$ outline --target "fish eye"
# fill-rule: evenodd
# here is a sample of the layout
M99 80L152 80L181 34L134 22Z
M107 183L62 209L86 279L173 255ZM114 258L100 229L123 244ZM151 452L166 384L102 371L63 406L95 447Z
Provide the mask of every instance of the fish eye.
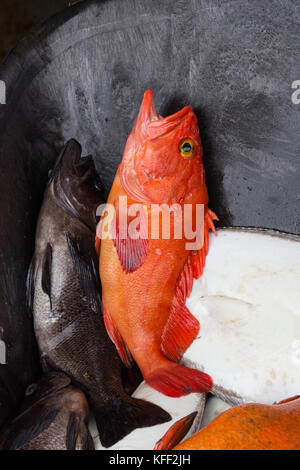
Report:
M94 185L97 190L99 191L103 191L103 187L102 180L99 178L97 178Z
M38 385L34 383L34 384L29 385L26 390L25 393L26 396L29 396L33 394L37 389Z
M190 158L193 156L194 152L195 146L194 142L190 139L185 139L181 141L179 145L179 151L182 157L185 158Z

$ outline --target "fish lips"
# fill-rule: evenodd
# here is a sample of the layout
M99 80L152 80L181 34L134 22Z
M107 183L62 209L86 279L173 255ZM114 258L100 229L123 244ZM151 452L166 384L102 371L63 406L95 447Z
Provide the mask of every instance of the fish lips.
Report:
M98 206L104 202L104 188L95 167L92 156L81 157L81 145L75 140L71 138L67 143L58 158L49 182L49 186L53 185L53 193L56 200L65 210L80 220L93 232L95 232L97 221L95 213Z

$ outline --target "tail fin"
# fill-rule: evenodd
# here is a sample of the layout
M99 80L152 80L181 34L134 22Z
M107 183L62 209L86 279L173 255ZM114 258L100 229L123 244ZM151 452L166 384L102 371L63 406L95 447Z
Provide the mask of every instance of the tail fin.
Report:
M190 429L192 425L197 414L197 412L194 412L189 415L179 420L174 423L160 440L155 444L154 450L171 450L178 444L179 444L186 435Z
M207 374L194 369L188 368L169 361L166 367L160 368L150 375L145 377L146 382L155 389L164 394L171 397L178 397L195 392L202 393L210 391L213 385L212 378Z
M166 422L171 420L171 416L161 408L147 401L132 398L128 396L129 397L120 397L114 398L113 402L100 409L93 409L101 443L105 447L110 447L123 438L136 428L148 427Z

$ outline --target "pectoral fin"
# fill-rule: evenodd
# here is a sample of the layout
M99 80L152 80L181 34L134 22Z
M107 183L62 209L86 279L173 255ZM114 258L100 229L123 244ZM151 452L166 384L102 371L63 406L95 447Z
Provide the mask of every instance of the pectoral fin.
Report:
M33 312L34 294L36 275L36 262L35 255L34 255L31 262L28 272L26 283L26 300L27 306L29 311Z
M66 435L66 450L76 450L77 444L79 445L82 450L94 450L94 444L87 425L83 421L74 411L70 415Z
M74 237L69 233L66 233L66 237L73 266L80 284L83 294L88 301L91 308L98 314L101 312L101 287L98 270L98 262L94 246L89 239L78 239Z
M52 248L50 244L48 243L45 251L43 260L42 277L41 283L43 292L48 295L51 305L51 284L52 262ZM52 309L52 304L51 307Z
M144 262L146 258L148 250L148 235L146 218L143 208L139 213L139 222L136 228L136 232L139 232L140 237L136 239L133 237L130 224L135 223L135 219L125 214L123 219L120 215L118 205L116 208L116 212L113 223L115 224L115 236L113 239L114 245L117 251L120 262L125 272L133 272L139 268ZM125 220L127 216L127 227L121 228L122 220Z
M48 407L41 405L36 405L33 410L31 409L27 412L23 413L12 422L1 446L2 450L21 450L25 445L45 431L55 419L58 412L58 408Z

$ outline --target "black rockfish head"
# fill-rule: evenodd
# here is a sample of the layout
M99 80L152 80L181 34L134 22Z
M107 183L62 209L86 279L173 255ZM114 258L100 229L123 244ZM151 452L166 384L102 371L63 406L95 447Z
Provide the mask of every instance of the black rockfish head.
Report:
M79 449L90 450L94 449L93 441L88 429L89 409L85 395L80 389L71 384L70 378L61 372L52 371L46 374L36 383L30 385L25 392L25 399L20 410L1 432L0 445L0 450L61 450L66 449L70 450Z
M54 395L58 392L66 388L71 384L71 380L68 376L61 372L57 371L52 371L43 376L37 383L30 384L27 388L25 392L25 399L21 411L30 408L34 404L38 402Z
M96 229L97 220L96 215L97 207L104 202L104 189L99 176L95 168L94 162L91 156L81 157L81 145L75 140L71 139L67 143L60 154L53 170L49 184L53 183L53 189L54 195L57 201L62 207L80 220L94 232Z

